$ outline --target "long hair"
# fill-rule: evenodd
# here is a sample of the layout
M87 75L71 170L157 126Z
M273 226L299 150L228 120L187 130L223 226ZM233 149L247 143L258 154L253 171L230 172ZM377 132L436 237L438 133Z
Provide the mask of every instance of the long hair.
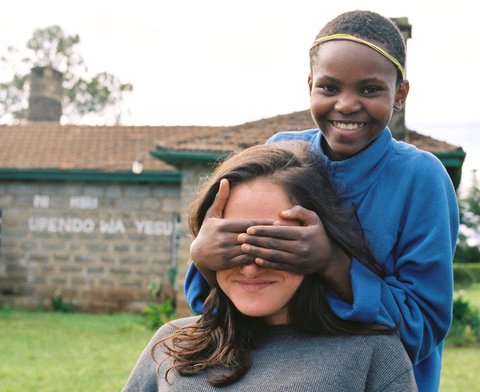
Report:
M331 184L326 168L305 142L294 141L251 147L236 154L216 167L203 186L189 213L189 228L194 237L198 234L208 209L212 204L217 193L221 179L226 178L232 187L262 177L282 188L289 197L292 204L297 204L316 213L322 221L328 236L350 256L355 257L377 274L381 274L381 269L372 256L353 211L342 207L340 199ZM166 375L173 369L183 376L191 376L205 371L208 382L214 386L227 385L241 378L251 367L250 350L263 342L266 327L261 318L242 315L221 289L217 287L212 289L204 304L204 313L195 324L182 327L156 344L152 351L159 346L173 361ZM327 301L326 285L318 273L306 276L288 305L290 322L298 332L310 334L346 335L359 334L381 334L392 333L395 329L373 324L358 323L340 319L331 310ZM209 372L219 367L222 372Z

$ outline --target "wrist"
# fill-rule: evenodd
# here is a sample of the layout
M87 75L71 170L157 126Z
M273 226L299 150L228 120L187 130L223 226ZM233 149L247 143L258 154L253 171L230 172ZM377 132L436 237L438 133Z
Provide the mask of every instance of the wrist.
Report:
M212 288L217 286L216 273L217 272L202 267L197 264L194 262L195 265L197 269L209 285Z
M353 304L353 292L351 284L350 270L352 261L350 256L349 256L342 250L338 247L338 251L330 260L330 261L320 273L322 277L329 286L346 301Z

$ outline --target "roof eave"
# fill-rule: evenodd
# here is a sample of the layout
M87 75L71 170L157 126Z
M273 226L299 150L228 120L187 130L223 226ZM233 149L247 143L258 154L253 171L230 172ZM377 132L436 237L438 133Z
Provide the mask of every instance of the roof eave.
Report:
M230 155L232 151L207 151L185 150L163 149L149 151L151 156L167 163L175 164L187 162L200 162L207 163L219 161L224 159Z
M456 167L460 167L462 166L466 156L465 150L464 152L463 149L457 149L459 150L455 150L446 152L433 152L433 154L439 158L445 166Z
M33 169L13 168L0 168L0 180L18 180L41 181L49 180L52 181L75 181L98 182L106 181L109 182L146 182L169 183L177 183L181 182L181 172L176 170L174 171L142 171L142 173L138 174L125 170L111 171L97 170L77 169L69 170L46 168Z
M466 152L460 148L461 149L445 152L432 152L442 163L449 173L450 176L455 189L458 189L461 181L462 173L462 167L466 156Z

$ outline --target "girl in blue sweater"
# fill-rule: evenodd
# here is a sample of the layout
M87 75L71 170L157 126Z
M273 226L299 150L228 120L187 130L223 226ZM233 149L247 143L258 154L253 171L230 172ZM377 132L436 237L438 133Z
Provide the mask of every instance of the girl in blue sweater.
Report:
M384 269L385 277L381 278L353 257L349 257L342 247L326 234L320 218L313 212L299 206L282 211L282 218L297 225L251 221L221 219L223 208L228 198L228 189L220 188L216 201L210 209L199 233L191 247L192 264L185 280L185 292L190 305L197 312L202 312L202 304L211 287L216 285L213 272L251 261L265 267L282 269L304 274L318 273L329 286L328 301L336 315L346 320L380 323L390 327L400 325L398 333L414 365L415 378L420 392L438 391L443 343L451 322L453 283L452 262L458 231L458 212L455 192L446 170L435 156L393 138L387 126L393 110L401 110L408 95L409 84L405 77L405 46L400 32L390 20L373 12L353 11L337 16L320 31L310 50L310 72L308 80L312 117L319 128L298 132L285 132L274 135L268 142L272 143L283 140L304 140L310 142L329 168L330 178L342 193L345 205L354 206L366 237L375 257Z

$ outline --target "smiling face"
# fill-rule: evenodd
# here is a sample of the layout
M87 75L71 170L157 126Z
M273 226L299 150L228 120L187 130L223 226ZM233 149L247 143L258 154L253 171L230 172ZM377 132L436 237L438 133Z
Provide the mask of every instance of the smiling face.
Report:
M310 103L312 117L324 136L327 144L324 148L326 155L332 160L342 160L350 158L368 146L382 131L390 120L394 106L398 109L402 107L408 93L408 82L404 81L397 87L397 69L388 59L368 46L359 43L343 40L334 40L321 43L312 59L312 71L309 77Z
M300 285L303 280L303 275L296 274L291 272L262 268L254 264L246 265L225 270L218 271L216 275L219 286L241 313L254 317L263 317L267 324L288 324L288 303ZM279 211L293 207L284 190L279 186L270 182L265 178L261 178L237 185L231 190L223 215L225 219L255 219L262 218L280 220Z

